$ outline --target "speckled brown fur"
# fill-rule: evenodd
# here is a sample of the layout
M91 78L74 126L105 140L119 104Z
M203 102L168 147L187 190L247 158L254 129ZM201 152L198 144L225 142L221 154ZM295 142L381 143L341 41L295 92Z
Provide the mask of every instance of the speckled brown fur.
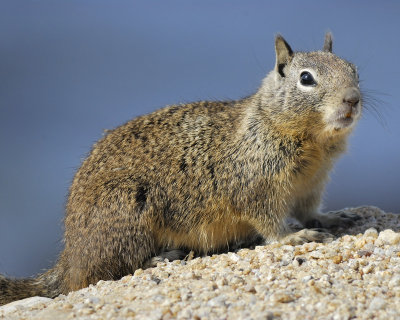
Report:
M328 33L324 47L325 51L293 53L282 37L277 36L275 44L277 56L276 67L264 80L262 85L254 95L238 101L204 101L183 105L169 106L148 115L139 117L111 131L96 144L76 174L70 189L65 218L65 247L55 267L37 278L28 280L11 280L0 276L0 304L32 295L54 296L85 287L100 280L117 279L142 267L153 257L175 249L189 249L201 253L215 252L260 234L265 240L281 239L290 243L301 243L307 241L325 241L330 235L319 230L304 230L293 234L285 226L285 220L290 214L305 224L309 221L316 221L324 226L348 222L357 217L344 214L320 214L318 210L323 189L333 162L345 149L346 139L353 126L345 121L356 122L361 113L361 96L359 92L357 72L354 66L331 53L332 43ZM316 85L304 85L299 81L303 69L315 76Z

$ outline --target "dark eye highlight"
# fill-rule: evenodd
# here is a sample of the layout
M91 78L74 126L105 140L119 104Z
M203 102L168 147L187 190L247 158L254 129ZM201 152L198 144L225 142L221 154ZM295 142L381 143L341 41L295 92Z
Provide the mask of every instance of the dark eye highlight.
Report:
M303 71L300 76L300 83L305 86L315 86L316 84L316 80L315 82L314 78L311 73L307 71Z

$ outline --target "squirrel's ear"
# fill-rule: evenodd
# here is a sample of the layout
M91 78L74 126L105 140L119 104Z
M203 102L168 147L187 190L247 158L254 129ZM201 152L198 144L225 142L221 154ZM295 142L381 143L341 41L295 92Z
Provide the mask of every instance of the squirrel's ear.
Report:
M281 35L277 35L275 39L276 62L275 69L283 78L285 75L283 71L283 70L287 63L292 59L293 53L292 49L289 45Z
M328 52L332 52L332 34L329 32L328 31L325 35L325 39L323 49L323 51Z

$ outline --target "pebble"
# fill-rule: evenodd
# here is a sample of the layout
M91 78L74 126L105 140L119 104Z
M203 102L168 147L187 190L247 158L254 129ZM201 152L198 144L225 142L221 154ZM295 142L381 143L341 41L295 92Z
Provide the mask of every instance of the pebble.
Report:
M400 274L396 274L398 275L393 276L393 278L389 281L388 285L391 289L392 288L400 287Z
M254 250L244 249L235 252L191 259L184 263L177 261L159 263L156 268L136 270L132 276L127 276L118 281L100 281L95 285L54 299L35 297L11 303L0 308L0 318L13 319L163 319L311 319L400 319L399 299L400 295L400 215L386 213L375 207L362 207L349 210L363 217L349 230L338 230L334 241L323 244L313 242L297 246L283 245L277 242L264 246L257 246Z
M308 275L302 278L302 282L307 282L311 280L312 279L314 278L310 275Z
M237 262L241 259L240 258L237 254L233 253L229 253L228 255L231 260L235 262Z
M386 302L383 298L379 297L374 297L376 298L373 298L369 305L369 309L374 310L379 310L385 307L386 303Z
M379 236L377 240L377 241L380 245L381 243L386 244L394 245L399 243L400 241L400 233L396 232L392 231L394 230L387 229L379 233Z
M364 232L364 236L367 237L371 237L376 239L378 236L378 231L374 228L370 228L368 229Z

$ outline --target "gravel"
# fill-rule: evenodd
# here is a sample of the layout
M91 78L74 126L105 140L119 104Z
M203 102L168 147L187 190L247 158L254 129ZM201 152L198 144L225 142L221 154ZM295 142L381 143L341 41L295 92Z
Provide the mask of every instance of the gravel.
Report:
M37 297L22 300L0 307L0 318L13 319L184 319L375 319L400 319L400 215L384 212L372 206L347 209L362 216L355 226L347 230L339 229L330 231L338 237L330 243L310 243L294 246L277 243L221 254L197 258L185 261L160 262L156 268L140 269L118 281L99 281L96 285L52 299Z

